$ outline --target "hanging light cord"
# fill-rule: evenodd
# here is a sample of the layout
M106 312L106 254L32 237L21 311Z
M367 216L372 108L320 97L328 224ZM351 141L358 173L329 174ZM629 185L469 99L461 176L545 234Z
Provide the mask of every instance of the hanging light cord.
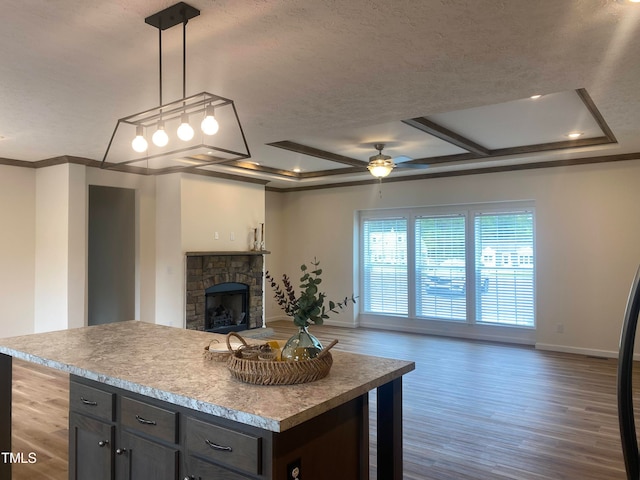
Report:
M159 37L159 105L163 105L162 98L162 89L163 85L162 78L162 29L158 27Z
M186 17L186 12L183 11L183 99L186 98L186 28L188 21Z

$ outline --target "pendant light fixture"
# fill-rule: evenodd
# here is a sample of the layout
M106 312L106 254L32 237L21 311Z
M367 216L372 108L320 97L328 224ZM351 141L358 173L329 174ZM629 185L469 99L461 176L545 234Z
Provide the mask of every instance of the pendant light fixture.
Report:
M369 159L369 163L367 167L371 174L376 178L381 179L388 176L396 165L395 164L390 156L382 154L382 151L386 145L382 144L376 144L374 148L378 150L378 154L370 157Z
M200 15L200 10L181 2L144 19L145 23L159 29L159 106L119 119L114 130L101 164L102 168L114 168L118 165L142 166L159 170L191 169L214 164L247 159L251 157L246 139L233 100L206 92L186 97L186 27L189 20ZM162 32L181 23L183 28L182 99L163 104ZM121 140L125 135L129 135L126 150ZM150 143L144 135L153 132ZM199 128L192 127L192 120Z

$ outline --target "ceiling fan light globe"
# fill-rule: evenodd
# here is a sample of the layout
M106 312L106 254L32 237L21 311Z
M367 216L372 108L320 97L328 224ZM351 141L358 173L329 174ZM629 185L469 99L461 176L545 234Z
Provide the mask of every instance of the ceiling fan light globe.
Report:
M384 159L378 159L370 161L370 162L367 168L374 177L379 178L383 178L389 175L395 166L392 161Z

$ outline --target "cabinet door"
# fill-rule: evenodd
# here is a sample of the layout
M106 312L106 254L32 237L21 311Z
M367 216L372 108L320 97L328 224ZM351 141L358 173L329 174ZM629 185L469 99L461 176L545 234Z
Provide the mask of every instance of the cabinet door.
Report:
M121 431L116 458L116 464L118 475L118 480L140 480L144 479L163 480L177 480L179 476L179 450L173 447L168 447L141 437L129 432Z
M70 412L69 419L69 479L74 480L110 480L114 478L113 447L115 428L112 424L100 421L75 412Z
M184 478L184 480L249 480L249 477L236 473L230 471L217 465L208 462L202 461L192 456L190 456L187 461L187 466Z

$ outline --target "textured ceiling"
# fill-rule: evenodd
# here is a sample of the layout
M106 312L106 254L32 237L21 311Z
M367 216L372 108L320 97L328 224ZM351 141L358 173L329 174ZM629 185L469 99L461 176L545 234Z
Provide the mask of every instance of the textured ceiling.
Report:
M441 142L399 122L418 117L436 119L474 141L489 141L487 148L520 145L535 138L553 142L536 129L569 122L561 117L572 109L560 100L529 126L513 130L523 111L498 106L536 94L556 94L585 89L618 142L593 146L508 156L500 161L513 163L640 153L640 76L639 7L614 0L463 1L443 0L430 2L351 0L228 1L194 0L188 3L201 10L201 15L189 22L187 40L187 94L207 91L235 100L254 162L276 169L302 168L310 172L346 167L335 163L274 148L270 143L292 141L366 161L376 140L389 142L390 154L421 158L422 144ZM0 158L32 162L64 156L101 160L117 119L158 105L158 31L144 23L144 18L175 3L171 1L129 0L90 2L84 0L4 0L0 28ZM182 30L176 27L163 33L164 100L176 100L182 96ZM371 178L366 170L343 175L291 180L262 173L246 173L270 181L269 185L284 188ZM457 165L432 165L424 170L397 169L391 176L473 167L474 161ZM457 148L445 143L436 145L440 156L455 153ZM486 134L490 125L504 125ZM590 122L581 117L574 122Z

